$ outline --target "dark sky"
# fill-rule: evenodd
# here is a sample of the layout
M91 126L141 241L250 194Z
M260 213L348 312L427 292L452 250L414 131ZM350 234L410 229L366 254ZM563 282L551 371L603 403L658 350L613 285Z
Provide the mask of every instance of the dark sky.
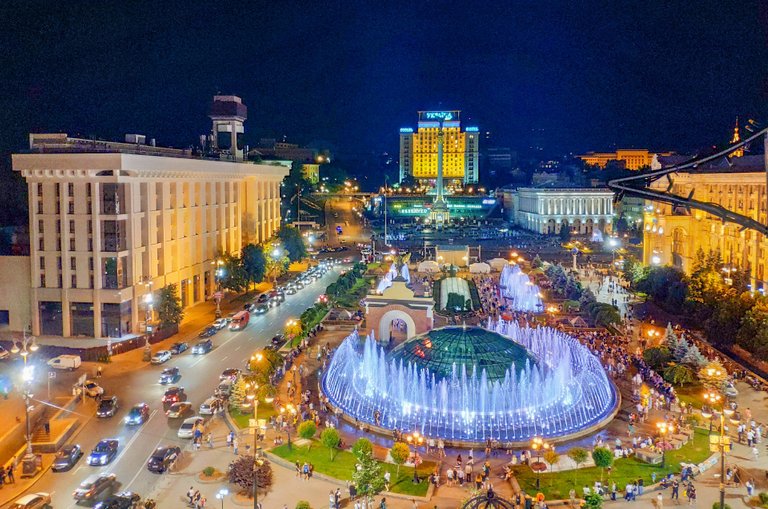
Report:
M415 124L417 109L460 109L483 129L491 129L496 143L526 147L531 129L544 129L544 146L563 151L601 150L615 145L684 150L724 141L737 114L768 124L768 52L766 48L766 9L757 1L527 1L507 2L361 1L340 3L322 0L295 2L110 1L4 1L0 7L0 150L5 160L9 151L24 148L29 131L60 131L120 139L125 132L145 133L163 145L185 146L210 127L205 114L210 97L216 92L240 94L249 108L247 137L286 134L295 141L329 140L341 155L397 149L397 128Z

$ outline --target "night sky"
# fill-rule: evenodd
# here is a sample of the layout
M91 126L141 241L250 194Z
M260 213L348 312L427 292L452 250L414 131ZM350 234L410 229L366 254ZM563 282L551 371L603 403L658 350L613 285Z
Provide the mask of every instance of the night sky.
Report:
M287 135L290 141L326 140L340 156L397 150L397 131L400 126L416 126L416 109L461 109L469 122L491 130L494 143L521 149L532 143L531 131L537 129L546 149L559 152L608 149L617 146L688 150L726 141L736 115L768 123L767 9L757 1L681 1L367 2L145 2L109 0L105 2L2 2L0 14L0 155L6 168L9 151L24 149L28 131L58 131L118 140L127 132L147 134L163 145L187 146L208 129L207 106L213 93L240 94L249 108L246 136L252 144L261 136Z

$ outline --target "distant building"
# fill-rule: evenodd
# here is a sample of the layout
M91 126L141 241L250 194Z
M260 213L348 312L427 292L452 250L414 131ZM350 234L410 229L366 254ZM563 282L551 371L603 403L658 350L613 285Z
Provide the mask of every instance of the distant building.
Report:
M284 142L269 138L262 138L259 143L255 151L259 155L271 158L286 160L302 163L313 164L323 162L319 158L317 150L305 147L301 147L297 144Z
M507 219L521 227L542 234L559 234L562 228L569 228L574 234L590 235L597 226L604 233L608 233L612 230L614 192L606 188L574 188L531 188L503 189L503 201Z
M588 152L585 154L576 156L588 165L604 168L612 161L617 161L623 164L624 167L629 170L637 170L646 167L650 167L655 156L660 155L672 155L672 152L658 153L653 153L646 149L619 149L614 152Z
M320 164L312 163L302 163L301 168L301 172L303 177L313 184L318 184L320 179Z
M409 176L424 184L428 184L437 179L437 151L438 131L442 128L444 135L443 160L443 176L446 186L455 185L460 186L477 183L479 175L479 129L475 127L468 127L461 131L460 110L450 111L419 111L419 119L416 132L411 127L400 128L400 182Z
M31 260L27 283L31 282L31 326L34 335L105 337L120 337L139 332L152 315L153 292L175 283L183 307L211 298L216 286L216 256L225 253L238 254L245 243L266 241L280 226L280 186L289 169L276 164L254 164L242 160L241 129L246 109L238 97L216 96L211 112L214 151L203 155L184 150L144 145L144 139L132 135L127 143L74 138L64 134L30 134L29 152L12 155L13 170L21 173L28 183Z

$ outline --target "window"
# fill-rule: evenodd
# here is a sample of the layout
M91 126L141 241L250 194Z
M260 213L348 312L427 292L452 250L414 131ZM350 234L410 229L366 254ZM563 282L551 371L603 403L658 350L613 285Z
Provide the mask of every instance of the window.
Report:
M46 281L45 274L40 274L40 287L42 288L46 287Z
M44 222L41 218L39 221L38 219L38 232L41 234L45 233L44 232Z
M75 232L75 222L74 220L70 220L69 223L69 232L72 234L76 233Z
M88 220L87 225L87 230L88 234L92 234L92 221L90 220Z
M77 265L75 257L71 257L70 262L70 267L72 270L76 270L76 265Z
M89 270L92 271L94 266L93 257L89 257Z
M71 277L71 288L77 288L77 276L74 274L72 274Z
M56 185L55 183L55 187L56 197L57 199L60 198L60 193L61 189L60 188L61 184L57 183Z
M76 249L75 238L73 237L72 236L69 240L69 250L71 251L75 251Z
M61 238L59 237L56 242L56 249L57 251L61 251Z
M40 198L44 197L43 196L43 187L42 183L38 183L37 186L37 196Z
M57 200L55 204L55 212L56 214L60 214L60 202Z
M57 278L58 288L62 288L63 286L63 279L61 274L59 273Z
M70 197L74 197L74 185L73 183L69 183L68 186L68 196Z
M92 251L93 249L93 240L92 238L88 238L88 251Z
M90 276L89 277L89 288L92 289L94 288L94 276L92 275Z
M60 256L58 256L57 259L57 269L60 270L62 269L62 260Z
M38 201L37 204L37 212L38 214L42 214L43 212L43 203L42 201Z
M45 258L41 256L39 259L39 264L40 270L45 270Z
M56 222L56 232L57 234L61 233L61 222L62 221L58 220Z
M39 245L38 248L40 251L44 251L44 238L42 237L41 236L38 240Z
M74 214L74 202L70 201L68 204L68 213L70 214Z
M86 186L86 193L88 198L91 198L92 194L92 188L90 183L87 183Z

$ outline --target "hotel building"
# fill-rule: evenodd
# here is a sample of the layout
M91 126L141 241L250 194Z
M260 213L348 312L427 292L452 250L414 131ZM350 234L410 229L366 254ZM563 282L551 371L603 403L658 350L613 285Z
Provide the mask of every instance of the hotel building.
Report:
M730 269L749 271L753 291L767 292L768 240L761 234L733 223L724 223L719 219L703 211L654 202L646 202L644 221L644 263L656 265L673 265L690 274L699 248L705 253L719 251L726 266ZM699 166L694 169L681 171L672 176L672 193L685 197L693 194L694 200L718 204L729 210L751 218L763 224L768 224L766 214L766 163L763 155L748 155L741 157L724 158ZM664 192L669 185L665 178L653 183L651 187Z
M411 127L400 128L400 182L410 176L420 183L427 184L434 182L437 178L438 168L438 133L441 128L444 134L443 155L443 176L446 186L455 185L460 186L477 183L479 174L479 153L478 149L480 133L478 127L466 127L462 132L460 120L460 110L451 111L418 111L419 118L416 131Z
M238 253L245 243L266 241L280 226L280 186L289 169L282 165L254 164L243 161L242 126L247 111L238 97L216 96L211 111L213 127L209 150L203 155L184 150L145 145L143 136L130 135L125 143L72 138L65 134L30 134L29 153L13 154L13 169L21 173L29 185L31 324L34 335L116 337L142 332L151 311L153 291L176 283L183 307L211 298L215 290L216 256L225 253Z

